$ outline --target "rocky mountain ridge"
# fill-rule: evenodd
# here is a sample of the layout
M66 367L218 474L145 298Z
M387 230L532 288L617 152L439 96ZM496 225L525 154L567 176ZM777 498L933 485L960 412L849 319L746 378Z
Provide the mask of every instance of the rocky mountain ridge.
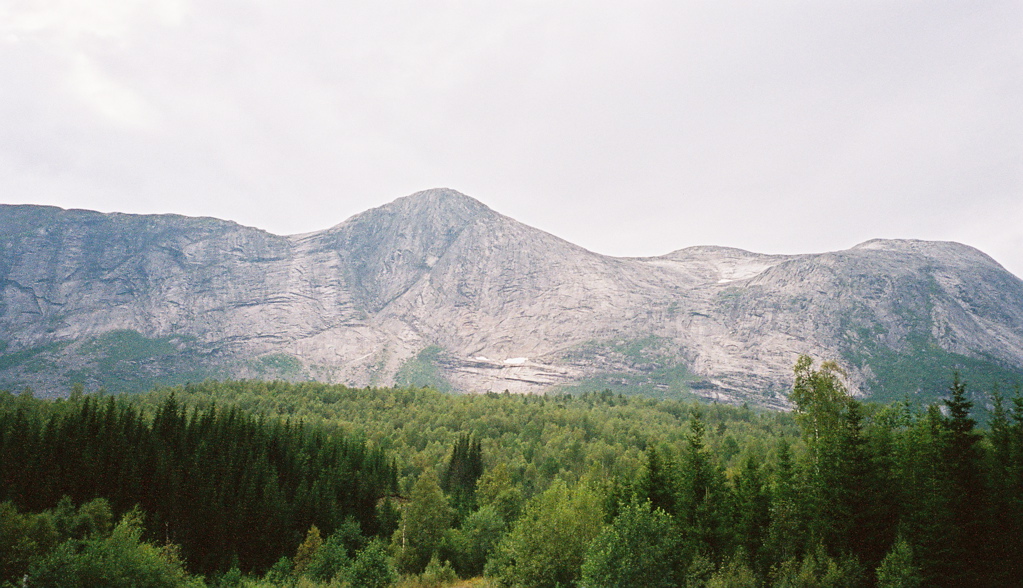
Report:
M355 216L329 230L283 237L218 219L114 214L36 206L0 206L0 386L28 385L50 394L64 393L74 381L117 388L221 377L312 378L355 385L428 385L465 392L612 389L665 396L693 393L713 399L784 407L793 362L800 353L839 361L847 370L854 391L886 397L922 393L941 383L911 380L914 374L946 377L955 367L982 381L1011 381L1023 372L1023 282L980 251L955 243L874 239L846 251L798 255L764 255L723 247L692 247L649 259L602 256L496 213L479 202L449 189L421 192Z

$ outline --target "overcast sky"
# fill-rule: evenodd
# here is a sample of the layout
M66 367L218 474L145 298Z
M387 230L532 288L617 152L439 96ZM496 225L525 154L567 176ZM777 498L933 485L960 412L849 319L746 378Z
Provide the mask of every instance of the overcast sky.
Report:
M551 0L480 2L306 0L6 0L0 4L0 201L140 213L169 212L220 217L284 234L324 229L364 210L428 187L451 187L479 199L495 210L603 254L654 255L697 244L728 245L770 254L840 250L874 237L956 240L982 249L1020 277L1023 268L1023 1L895 0L728 2Z

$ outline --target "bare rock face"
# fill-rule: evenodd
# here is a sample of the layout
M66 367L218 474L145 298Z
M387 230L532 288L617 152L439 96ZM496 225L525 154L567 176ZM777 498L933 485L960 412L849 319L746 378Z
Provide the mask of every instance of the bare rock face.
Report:
M855 392L889 398L924 393L957 368L983 382L1012 380L1023 374L1023 282L976 249L954 243L873 240L846 251L808 255L764 255L720 247L692 247L654 258L616 258L599 255L500 215L475 200L451 190L429 190L358 215L332 228L304 235L279 236L217 219L109 214L35 206L0 206L0 386L30 386L51 395L65 393L73 382L124 390L214 377L307 378L358 385L429 385L466 392L611 389L665 396L693 393L718 400L784 407L793 362L801 354L840 361Z

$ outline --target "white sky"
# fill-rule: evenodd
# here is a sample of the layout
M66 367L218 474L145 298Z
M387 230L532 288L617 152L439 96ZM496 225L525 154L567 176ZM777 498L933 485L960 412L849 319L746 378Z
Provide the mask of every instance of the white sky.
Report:
M0 5L0 201L141 213L170 212L226 218L282 234L325 229L356 213L425 188L455 188L512 217L604 254L653 255L696 244L728 245L771 254L839 250L874 237L954 240L977 246L1023 277L1023 2L1001 1L828 0L744 2L510 0L506 1L188 0L4 0Z

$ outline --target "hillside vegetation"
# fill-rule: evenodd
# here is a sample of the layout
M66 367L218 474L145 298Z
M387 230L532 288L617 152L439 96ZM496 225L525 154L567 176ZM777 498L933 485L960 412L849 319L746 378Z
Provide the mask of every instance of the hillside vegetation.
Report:
M47 585L162 586L441 586L476 577L472 584L508 587L724 586L1013 586L1023 574L1023 395L973 394L956 378L945 402L921 410L902 403L883 405L859 402L847 394L836 366L803 359L796 366L791 413L594 393L579 396L451 395L428 389L352 388L337 385L252 381L191 384L130 396L73 395L57 402L0 392L0 581ZM984 431L971 418L974 401L983 399L992 414Z

